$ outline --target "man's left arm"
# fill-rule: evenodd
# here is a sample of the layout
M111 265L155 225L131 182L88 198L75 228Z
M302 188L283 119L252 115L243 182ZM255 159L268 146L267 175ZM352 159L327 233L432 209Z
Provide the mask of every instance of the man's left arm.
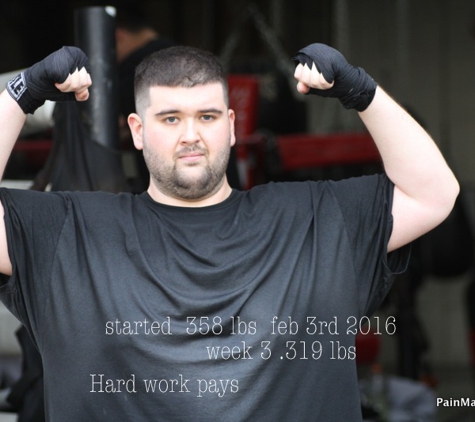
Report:
M391 236L388 243L388 252L407 244L436 227L450 214L459 192L459 184L435 143L424 129L399 105L361 69L349 65L341 54L330 47L320 44L313 44L301 50L295 59L298 64L295 71L298 91L305 94L312 93L326 97L334 97L339 99L345 108L355 108L372 137L381 155L386 174L395 185L392 212L394 222Z
M392 210L393 220L393 230L388 245L388 251L396 249L410 242L436 227L448 216L452 209L459 191L459 185L454 175L434 142L424 129L382 89L378 87L372 102L365 111L359 113L362 120L372 136L382 157L386 174L395 185Z

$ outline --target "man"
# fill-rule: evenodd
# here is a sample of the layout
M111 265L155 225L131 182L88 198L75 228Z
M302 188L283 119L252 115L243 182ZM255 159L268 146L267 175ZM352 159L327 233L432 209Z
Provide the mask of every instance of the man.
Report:
M389 290L394 274L406 268L409 242L436 226L449 214L458 193L459 185L429 135L361 69L349 65L341 54L326 45L314 44L298 52L295 75L299 92L335 97L347 108L355 108L375 140L383 160L386 174L332 182L277 183L242 192L231 190L225 175L227 158L234 141L234 112L228 108L225 75L215 56L190 47L173 47L153 54L138 67L136 79L137 112L127 118L137 149L142 150L150 172L150 188L141 195L99 193L49 193L0 189L5 224L0 225L0 272L5 275L0 293L3 301L27 326L43 357L47 420L220 421L355 421L361 418L355 363L354 339L362 317L370 316ZM1 162L4 167L26 116L45 99L87 101L89 81L87 58L70 46L52 54L10 83L0 97ZM394 320L388 319L380 329L394 334Z

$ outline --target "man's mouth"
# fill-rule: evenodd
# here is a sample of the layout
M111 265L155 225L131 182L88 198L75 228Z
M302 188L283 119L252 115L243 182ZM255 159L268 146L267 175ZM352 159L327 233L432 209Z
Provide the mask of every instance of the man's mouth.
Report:
M204 151L198 150L194 150L190 151L183 151L179 153L178 152L177 158L181 161L192 163L196 162L202 159L205 155Z

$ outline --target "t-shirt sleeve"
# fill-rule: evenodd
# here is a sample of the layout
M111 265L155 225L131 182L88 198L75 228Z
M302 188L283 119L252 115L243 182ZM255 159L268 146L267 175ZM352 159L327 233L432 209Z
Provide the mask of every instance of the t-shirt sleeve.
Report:
M394 185L385 174L377 175L352 178L337 182L330 182L331 189L338 203L354 253L353 259L358 285L360 309L363 315L371 315L383 301L390 289L396 275L406 271L410 255L410 244L390 253L387 252L387 245L391 235L393 226L392 208Z
M32 332L31 328L39 319L47 306L47 299L50 293L48 280L53 262L59 237L65 220L67 216L68 204L63 195L59 194L39 192L28 190L0 189L0 198L5 211L5 223L9 254L13 269L12 276L0 275L0 298L11 312Z

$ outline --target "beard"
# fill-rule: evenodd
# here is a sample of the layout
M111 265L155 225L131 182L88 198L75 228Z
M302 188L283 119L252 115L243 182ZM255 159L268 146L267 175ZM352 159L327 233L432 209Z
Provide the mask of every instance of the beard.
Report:
M230 153L230 148L229 143L218 152L215 159L211 162L209 160L209 155L207 150L196 145L182 148L174 156L172 161L168 162L160 156L152 149L147 147L147 143L144 139L143 150L143 154L146 165L150 173L151 180L161 192L167 195L178 199L187 200L199 200L207 198L217 192L222 185L224 181ZM179 155L192 152L197 152L202 153L206 163L196 163L177 165Z

